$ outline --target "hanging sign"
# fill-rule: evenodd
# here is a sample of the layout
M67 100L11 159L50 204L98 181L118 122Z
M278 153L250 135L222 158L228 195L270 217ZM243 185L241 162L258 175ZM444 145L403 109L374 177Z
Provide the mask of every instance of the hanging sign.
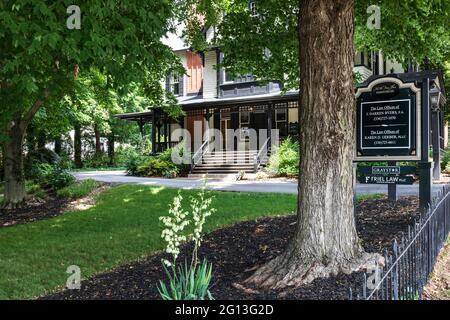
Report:
M416 88L414 83L404 83L399 79L391 77L377 78L365 87L357 89L356 157L354 161L412 161L420 159L420 89Z

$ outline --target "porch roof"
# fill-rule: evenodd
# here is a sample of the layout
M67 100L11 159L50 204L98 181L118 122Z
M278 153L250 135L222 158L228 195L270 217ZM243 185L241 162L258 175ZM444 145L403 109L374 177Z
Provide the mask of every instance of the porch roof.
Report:
M201 96L192 97L188 96L179 98L179 105L186 111L204 108L219 108L221 107L226 108L239 105L245 105L269 102L277 102L294 101L298 99L299 93L298 91L289 91L285 93L278 92L266 94L245 96L224 98L204 98ZM138 121L148 122L153 119L153 110L151 109L141 112L139 112L120 114L114 116L120 119L140 122Z

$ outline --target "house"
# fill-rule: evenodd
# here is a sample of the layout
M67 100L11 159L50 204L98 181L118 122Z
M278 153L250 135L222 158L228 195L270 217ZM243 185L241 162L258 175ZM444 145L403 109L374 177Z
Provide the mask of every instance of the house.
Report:
M192 163L193 173L219 173L243 171L252 172L257 171L266 161L272 145L276 142L271 138L275 132L281 140L289 136L297 136L299 131L298 91L282 93L283 83L276 80L261 84L251 74L234 79L224 70L216 67L224 57L219 47L200 53L193 52L178 34L171 34L165 41L180 58L186 70L186 75L168 75L163 84L167 90L177 96L179 103L186 115L180 119L170 119L159 107L143 112L117 115L121 119L139 122L141 129L144 123L152 123L152 152L158 153L179 143L178 135L174 135L177 129L184 128L189 132L191 137L195 137L195 124L200 124L202 134L209 129L215 129L223 134L220 142L214 141L214 149L210 136L200 134L188 145L192 154ZM355 56L355 72L364 80L373 75L404 72L401 64L384 59L382 52L358 52ZM268 131L265 136L256 135L256 143L251 143L250 132L259 133L260 129ZM214 37L214 28L209 28L205 35L207 40ZM234 134L225 134L230 128ZM222 161L224 157L233 161Z

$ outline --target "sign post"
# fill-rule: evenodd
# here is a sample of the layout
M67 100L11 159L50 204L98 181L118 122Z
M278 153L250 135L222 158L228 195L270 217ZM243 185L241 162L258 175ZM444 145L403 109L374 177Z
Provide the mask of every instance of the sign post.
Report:
M388 184L388 200L394 202L395 202L398 200L397 193L397 188L396 184ZM390 166L395 166L398 164L394 161L389 161L388 164Z
M429 87L430 83L428 78L424 78L422 81L422 130L422 149L421 153L422 155L421 159L419 163L420 172L419 193L419 206L421 212L425 212L428 208L431 203L432 189L431 163L429 159L430 126L429 97Z

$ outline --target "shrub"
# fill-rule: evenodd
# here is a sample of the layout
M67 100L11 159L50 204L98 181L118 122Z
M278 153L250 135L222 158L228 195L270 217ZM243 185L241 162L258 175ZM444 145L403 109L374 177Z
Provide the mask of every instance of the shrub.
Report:
M91 179L87 179L75 184L68 186L57 191L57 195L60 197L70 198L72 199L76 199L84 197L88 195L100 185L97 181Z
M40 185L32 181L27 181L25 186L27 195L34 197L34 198L45 199L47 196L46 192L42 189Z
M61 157L57 155L54 151L46 148L42 148L44 149L40 149L33 151L29 152L26 156L24 160L24 171L26 179L35 179L37 176L36 167L42 164L46 164L51 166L54 165L59 165L61 162Z
M169 149L158 155L154 156L144 156L136 152L129 152L126 162L126 166L127 174L130 175L152 177L174 178L178 176L183 175L189 172L190 166L183 164L175 164L172 160L172 153L174 149ZM182 154L183 150L181 149L174 150Z
M83 166L86 168L106 168L110 166L110 160L108 156L104 153L100 153L102 154L95 154L91 157L87 158L83 161Z
M137 171L138 175L142 176L155 177L164 177L166 176L173 177L178 175L178 169L176 165L171 162L164 160L157 156L158 157L153 157L149 159L140 166L138 167Z
M299 173L299 161L300 157L299 150L299 143L288 137L274 152L269 158L268 171L272 173L277 176L297 176Z
M58 190L68 186L74 183L75 179L68 170L57 165L51 165L43 163L36 166L35 171L35 175L33 181L34 181L42 185L50 186L53 190Z
M130 153L127 158L127 159L124 160L125 162L126 171L128 175L135 175L133 176L139 175L138 170L139 167L143 165L145 161L149 159L149 157L140 154L136 152L137 153Z
M450 162L450 148L446 148L443 153L441 163L441 170L448 172L446 169L448 165Z

